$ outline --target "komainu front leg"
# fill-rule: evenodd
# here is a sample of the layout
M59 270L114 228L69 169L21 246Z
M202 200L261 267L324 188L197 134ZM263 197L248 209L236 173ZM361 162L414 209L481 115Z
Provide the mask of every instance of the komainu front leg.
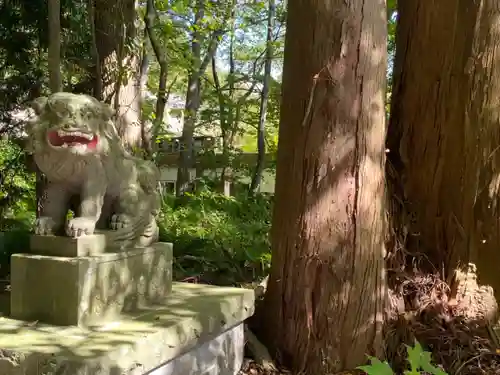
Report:
M34 232L39 235L47 235L60 234L62 231L68 209L68 203L69 193L66 187L62 184L55 183L48 181L44 191L44 196L42 199L40 217L36 218Z
M71 237L79 237L85 235L90 235L94 233L97 221L99 220L102 211L106 189L106 183L105 176L93 176L85 184L82 189L79 216L69 220L66 229L66 234Z

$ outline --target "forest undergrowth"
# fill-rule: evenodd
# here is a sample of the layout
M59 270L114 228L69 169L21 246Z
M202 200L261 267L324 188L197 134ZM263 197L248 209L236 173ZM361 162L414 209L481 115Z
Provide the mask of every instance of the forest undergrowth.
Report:
M465 270L457 270L452 280L445 280L441 271L437 269L424 253L408 249L416 247L408 241L411 223L411 215L406 210L409 205L392 185L387 188L392 195L390 210L387 214L390 229L388 245L389 250L386 260L389 291L389 305L386 328L386 358L396 374L403 374L408 367L407 345L412 345L416 340L428 351L432 353L432 361L451 375L489 375L500 374L500 347L493 329L497 312L497 305L492 287L478 285L476 268L474 264L469 264Z
M407 352L405 344L410 345L417 340L424 348L432 353L433 362L439 365L450 375L457 374L500 374L500 358L494 338L492 322L488 315L495 300L491 291L477 285L473 269L468 274L469 283L458 301L450 299L450 286L438 275L421 270L418 266L419 260L414 256L415 269L401 272L389 271L389 279L392 284L390 290L390 316L386 329L386 356L396 374L402 374L407 368Z

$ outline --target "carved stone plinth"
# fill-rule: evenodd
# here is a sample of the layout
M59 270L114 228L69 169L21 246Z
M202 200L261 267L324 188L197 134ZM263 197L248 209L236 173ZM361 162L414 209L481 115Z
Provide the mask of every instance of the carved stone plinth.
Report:
M88 256L74 257L83 249L98 249L102 239L98 236L75 238L60 237L47 239L47 243L58 244L61 249L51 249L52 253L66 251L74 256L58 256L23 254L14 254L11 259L11 318L29 321L37 321L57 325L71 325L86 326L97 325L118 319L122 313L133 312L139 309L156 304L163 304L171 290L172 276L172 245L168 243L157 243L149 247L132 249L120 252L103 252ZM39 243L39 238L34 237L32 243Z
M106 236L103 234L95 234L77 238L72 238L60 236L46 235L32 235L30 238L30 249L32 254L65 257L77 257L98 255L104 253L106 249Z

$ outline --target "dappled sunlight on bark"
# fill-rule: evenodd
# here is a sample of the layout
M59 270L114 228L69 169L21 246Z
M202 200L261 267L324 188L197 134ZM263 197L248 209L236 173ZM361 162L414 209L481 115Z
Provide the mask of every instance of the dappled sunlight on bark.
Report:
M384 107L387 32L385 2L380 0L320 1L296 1L289 4L283 82L283 95L278 158L275 207L272 230L273 264L262 314L268 342L284 362L305 374L333 373L355 367L366 361L366 354L382 355L382 335L383 315L387 299L384 265L384 155L386 133Z
M412 242L409 246L427 253L434 263L444 268L445 277L451 277L457 267L465 266L470 262L477 264L480 284L491 284L500 294L500 274L496 269L500 244L497 171L500 160L500 134L498 130L500 115L500 83L496 77L500 74L499 45L500 32L499 11L494 1L484 1L468 5L451 1L422 3L416 0L399 4L399 21L397 33L397 53L395 65L392 111L388 143L390 149L389 160L398 172L404 193L414 219L410 231L419 235L411 237ZM443 30L436 34L434 26Z

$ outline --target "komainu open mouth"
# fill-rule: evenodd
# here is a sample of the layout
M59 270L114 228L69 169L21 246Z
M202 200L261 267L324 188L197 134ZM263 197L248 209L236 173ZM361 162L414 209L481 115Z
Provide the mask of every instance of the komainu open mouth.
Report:
M60 130L56 131L49 131L47 134L48 140L51 146L67 148L68 147L78 147L85 146L90 149L94 149L96 147L98 139L97 135L93 134L84 133L79 131L69 131Z

